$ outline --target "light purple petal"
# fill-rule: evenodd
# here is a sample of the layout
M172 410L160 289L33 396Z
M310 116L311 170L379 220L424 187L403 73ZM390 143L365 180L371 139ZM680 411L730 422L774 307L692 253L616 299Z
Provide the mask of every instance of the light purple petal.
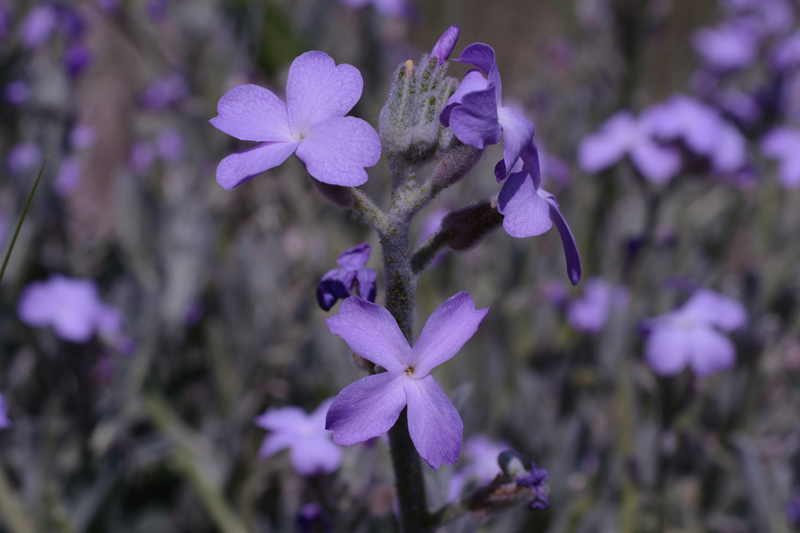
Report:
M611 117L602 125L597 133L585 137L581 142L578 149L578 164L584 172L596 173L609 167L621 159L633 144L638 134L636 119L627 111L620 111Z
M715 28L706 28L695 32L692 41L693 46L712 67L725 70L742 68L746 67L754 61L758 52L758 43L755 36L746 26L734 24L725 24Z
M298 139L305 137L310 127L318 123L343 116L351 110L362 94L363 82L360 72L353 66L346 64L336 65L333 59L324 52L312 51L303 54L294 60L289 70L286 93L290 129Z
M780 164L779 173L779 180L784 186L792 188L800 186L800 131L793 128L780 127L772 130L763 137L760 146L761 151L768 157L779 159Z
M297 156L305 163L308 173L321 182L341 186L360 186L367 181L368 175L364 167L374 166L381 157L381 144L378 134L366 121L353 117L340 117L314 123L308 130L306 139L297 147Z
M460 32L460 28L454 24L446 30L434 46L430 54L430 57L438 59L439 64L446 62L449 58L457 42Z
M403 387L404 370L397 370L368 376L351 384L340 392L329 409L326 422L326 429L333 431L333 441L340 445L350 445L383 435L394 425L406 403L406 393Z
M442 463L452 465L458 461L463 430L463 423L455 407L432 376L429 375L421 379L406 377L402 380L405 393L408 399L408 423L410 436L420 456L436 471Z
M56 26L57 22L57 15L55 9L50 5L41 5L32 9L26 16L22 22L19 30L22 43L26 46L32 48L38 48L46 43Z
M258 458L263 459L267 458L291 446L295 441L297 437L293 434L287 433L270 433L264 437L264 438L258 452Z
M48 289L48 285L44 282L38 281L29 284L23 290L20 296L17 306L17 314L20 320L27 325L37 327L42 327L50 324L53 318L52 298Z
M360 244L345 251L336 259L340 267L350 270L357 270L362 268L368 261L371 253L371 248L366 242Z
M442 303L430 316L412 350L412 356L407 365L414 367L413 377L420 379L428 375L432 369L453 357L475 333L478 327L487 315L489 308L476 310L474 301L467 292L462 291Z
M326 323L329 327L331 332L345 340L351 349L360 356L390 371L404 369L412 350L389 311L382 307L357 297L351 297L344 300L339 308L339 314L326 319Z
M375 270L371 269L362 269L357 272L357 278L359 286L359 293L362 298L370 302L374 302L377 294L377 287L376 283L377 279L377 274Z
M498 211L504 215L503 226L508 234L516 238L523 238L543 234L552 227L549 204L543 198L538 195L532 179L527 171L510 174L502 188L498 197Z
M249 84L234 87L225 93L220 99L217 106L218 116L213 118L209 122L216 128L225 133L241 140L254 141L295 141L290 132L286 105L272 92L260 86Z
M497 144L500 140L501 129L498 120L497 108L493 94L494 88L490 85L484 90L471 92L463 96L461 104L452 109L449 122L451 129L460 141L466 144L482 149L487 145Z
M443 110L440 115L440 121L446 127L450 127L450 116L453 109L461 104L463 98L466 94L477 91L485 91L489 85L488 82L478 70L470 70L465 76L454 93L448 100Z
M288 406L281 408L272 408L268 409L261 415L255 418L253 422L261 428L273 431L288 432L294 431L297 427L306 423L308 416L304 410L295 406Z
M230 190L243 184L256 176L281 164L298 148L298 142L265 142L256 146L229 156L223 159L217 167L216 176L218 182L225 190Z
M724 295L705 289L701 289L694 293L679 311L682 316L688 317L698 322L715 326L725 331L731 331L744 326L747 320L747 312L741 303Z
M577 285L580 279L582 270L580 257L575 240L567 223L560 211L558 202L552 194L548 193L541 188L536 192L548 203L550 219L555 225L560 235L565 255L568 277L573 285Z
M708 376L732 368L735 363L735 348L731 340L711 328L697 326L690 333L690 365L697 376Z
M308 439L298 440L290 447L290 459L295 471L304 476L309 476L321 473L326 474L333 472L339 467L342 461L342 449L332 442L329 435L325 434Z
M510 172L512 168L519 158L525 148L531 145L534 134L534 126L529 120L511 110L510 108L505 107L498 110L498 119L502 128L503 142L503 161L495 167L495 174L498 182L504 180Z
M612 302L612 287L604 280L600 278L594 278L587 283L583 296L569 305L567 312L567 320L576 329L589 332L599 332L607 322Z
M682 165L682 158L679 150L669 147L664 147L660 145L655 141L649 138L641 138L632 148L630 153L631 159L634 165L640 172L645 179L654 183L665 183L674 177L679 171Z
M495 102L497 107L501 107L502 97L502 86L500 77L496 62L496 56L492 47L482 43L475 43L466 47L462 53L460 58L456 61L472 65L480 69L487 75L489 84L495 87Z
M690 338L686 330L681 328L668 317L654 327L647 339L645 347L645 358L655 372L663 376L671 376L680 373L685 367L689 361L690 347L689 348Z
M308 417L308 422L311 427L317 427L324 431L327 413L332 403L334 398L330 397L323 401ZM327 434L326 432L321 434Z

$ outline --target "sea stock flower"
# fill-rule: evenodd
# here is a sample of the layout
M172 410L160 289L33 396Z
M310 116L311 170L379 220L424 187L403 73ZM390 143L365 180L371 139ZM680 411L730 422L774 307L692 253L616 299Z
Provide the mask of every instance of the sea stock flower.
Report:
M731 340L721 333L733 331L745 325L747 318L746 310L740 303L733 299L707 289L699 289L679 308L662 316L650 319L645 324L649 331L645 347L645 358L656 373L665 376L677 375L688 365L696 375L703 377L729 369L735 364L735 348Z
M375 270L364 267L369 259L371 252L371 247L366 243L362 243L343 252L337 259L340 268L328 271L322 278L317 289L317 299L319 306L327 312L338 300L352 296L361 296L369 302L374 302L376 297L377 289L376 281L377 277Z
M309 174L321 182L333 185L356 186L365 183L368 177L365 168L377 164L381 153L381 144L377 132L365 121L345 114L351 110L362 94L363 81L360 73L355 67L346 64L336 65L333 59L323 52L311 51L303 54L294 60L289 70L285 104L272 92L256 85L238 85L224 94L218 104L218 116L209 120L214 127L241 140L258 141L259 145L224 158L217 168L217 180L222 187L229 190L282 163L293 153L304 163Z
M259 459L265 459L285 449L289 448L291 465L299 475L308 476L321 473L326 474L335 471L342 463L342 450L331 441L331 432L325 429L325 417L333 399L327 399L319 405L315 411L309 415L301 408L294 406L267 409L263 414L253 419L256 425L271 432L264 439L258 453Z
M389 311L380 306L352 296L342 302L338 314L326 320L331 332L343 338L354 352L387 371L360 379L343 389L334 400L327 414L326 428L333 431L336 444L350 445L383 435L394 425L403 409L408 406L408 428L411 439L420 455L435 470L443 463L451 465L457 461L460 451L463 423L456 409L430 373L432 369L453 357L474 334L488 312L488 308L476 310L474 302L467 292L460 292L443 303L432 313L412 349Z
M566 312L567 320L573 328L585 332L596 333L602 330L613 310L627 307L630 297L629 291L623 287L614 287L601 278L593 278L588 281L583 294L581 298L572 301L568 306Z

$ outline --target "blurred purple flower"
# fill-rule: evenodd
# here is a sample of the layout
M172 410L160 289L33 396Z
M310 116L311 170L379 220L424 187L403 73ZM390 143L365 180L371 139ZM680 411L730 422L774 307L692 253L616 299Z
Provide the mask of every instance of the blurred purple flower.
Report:
M133 145L129 158L129 164L133 172L140 176L146 174L155 162L156 152L155 148L152 143L145 141L140 141Z
M309 174L321 182L333 185L356 186L365 183L368 177L365 168L376 164L380 158L381 144L377 133L366 121L350 116L344 116L359 100L362 92L363 82L360 72L353 66L345 64L336 66L334 60L323 52L312 51L303 54L294 60L289 70L285 104L271 91L255 85L240 85L228 91L218 102L218 116L209 120L214 127L241 140L258 141L259 145L224 158L217 168L217 181L224 188L229 190L282 163L293 153L304 163Z
M545 510L550 508L550 502L548 496L548 490L545 482L549 476L549 471L544 468L537 467L535 462L531 460L531 467L529 472L525 475L518 477L516 482L518 486L523 486L535 489L536 495L536 499L529 505L530 509L538 509Z
M331 525L325 515L321 506L316 503L307 503L302 506L297 517L297 524L301 533L317 533L321 531L328 532L332 530Z
M17 80L6 85L4 91L5 100L14 105L22 105L30 99L31 95L31 91L29 85L25 82L21 80Z
M578 148L578 163L582 170L591 173L596 173L613 165L627 154L636 168L645 179L657 183L663 183L673 178L681 168L682 160L679 151L674 148L660 145L652 136L648 126L650 122L650 113L646 110L638 119L627 111L620 111L608 119L600 128L598 132L584 138Z
M797 31L779 43L774 47L771 53L771 60L773 65L777 68L783 70L787 70L796 67L800 64L800 31Z
M83 175L83 169L79 158L73 155L66 158L60 164L58 173L53 183L53 189L56 194L63 196L67 196L76 190L79 185Z
M440 121L445 127L449 127L461 142L482 149L486 146L499 143L502 135L503 158L495 167L495 175L499 183L507 177L524 150L531 145L534 134L534 128L531 122L508 107L503 107L501 80L495 59L495 51L489 46L479 42L468 46L457 61L479 67L468 72L455 92L448 101L440 116ZM483 77L481 71L487 75L488 79Z
M787 504L786 508L786 512L787 518L791 524L796 524L800 523L800 491L795 491L795 492L790 500Z
M488 312L488 308L476 310L474 302L466 292L461 292L443 303L429 318L412 349L391 314L384 308L355 297L348 298L340 306L339 314L325 320L332 332L343 338L354 352L388 371L360 379L343 389L332 403L327 416L326 427L334 432L334 443L350 445L384 434L394 425L403 409L408 406L407 417L410 436L419 454L435 470L443 463L453 465L459 457L463 425L457 410L430 374L432 369L453 357L474 334Z
M588 281L582 297L571 302L567 309L567 320L576 330L592 333L597 333L603 329L611 313L615 308L620 309L627 307L630 298L629 291L623 287L613 287L607 282L601 278L593 278Z
M19 174L29 170L35 165L40 164L42 158L41 149L34 143L22 143L13 146L9 152L7 159L7 164L11 173L15 174Z
M340 299L355 295L362 297L370 302L375 302L377 288L376 284L377 276L375 270L364 268L371 254L371 247L366 243L362 243L343 252L337 259L340 268L329 271L322 277L317 289L317 300L319 305L323 310L328 311Z
M468 462L463 468L451 476L448 491L447 501L453 501L459 497L464 487L473 480L477 485L484 485L492 481L497 475L503 473L498 462L498 457L502 452L513 449L510 445L503 441L494 441L483 435L476 435L464 441L464 457Z
M51 4L45 3L38 6L29 11L23 20L19 28L20 38L23 45L30 48L38 48L46 44L56 27L58 20L57 12Z
M565 254L568 277L573 285L577 285L581 275L581 265L580 258L574 238L559 208L558 202L553 195L540 188L541 176L539 169L538 152L535 145L532 141L530 145L522 154L522 158L525 163L525 171L513 173L508 177L499 194L497 208L500 213L504 215L503 226L507 233L513 237L520 238L540 235L546 232L555 224L559 232Z
M727 23L714 28L706 28L696 31L691 42L695 50L702 55L711 68L723 71L746 68L756 59L758 51L758 38L750 24L738 23Z
M786 0L724 0L724 3L735 19L745 20L759 37L776 34L780 34L791 29L794 21L794 11L790 2Z
M10 29L13 16L12 10L7 0L0 0L0 39L4 39L8 33Z
M666 376L678 374L688 365L699 376L706 376L729 369L735 364L735 348L732 342L719 331L729 332L744 326L747 319L746 311L740 303L730 298L706 289L699 289L682 307L664 315L648 320L647 325L650 329L645 347L645 358L656 373Z
M765 156L777 159L779 163L779 169L778 178L782 185L788 188L795 188L800 186L800 129L786 127L778 127L767 133L761 141L760 148Z
M384 16L396 18L405 17L409 15L412 10L412 7L408 0L339 0L341 4L355 9L363 8L371 4L377 12Z
M182 100L188 92L188 87L184 78L179 73L174 73L164 78L156 81L150 84L145 90L142 96L142 105L146 108L153 111L159 111Z
M253 420L256 425L271 432L264 439L258 453L259 459L265 459L287 448L290 452L290 461L295 471L301 475L306 476L322 473L326 474L334 471L340 466L342 459L342 450L331 441L331 432L325 429L325 417L333 399L326 399L315 411L309 415L299 407L270 408Z
M458 40L460 32L460 27L453 25L446 30L436 43L430 53L430 57L434 57L437 58L440 65L448 60Z
M173 128L165 128L159 132L155 142L159 155L165 160L171 162L176 162L180 160L182 156L184 147L183 139L177 130Z
M68 73L72 76L76 76L80 74L88 67L91 62L93 57L92 54L86 46L81 43L76 42L69 46L64 53L63 62Z
M11 427L12 423L8 416L8 408L5 399L0 392L0 429Z
M149 18L154 21L158 21L162 20L166 17L168 4L167 0L148 0L146 10Z
M69 134L69 143L71 148L78 151L87 149L93 146L95 139L95 131L93 127L84 123L79 123L72 128Z
M96 3L100 9L106 12L111 12L116 11L120 6L123 0L96 0Z

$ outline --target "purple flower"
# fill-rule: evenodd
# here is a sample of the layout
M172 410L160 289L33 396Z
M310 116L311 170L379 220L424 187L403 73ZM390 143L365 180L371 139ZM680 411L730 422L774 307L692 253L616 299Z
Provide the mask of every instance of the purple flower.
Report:
M8 409L7 404L2 394L0 394L0 429L6 428L12 425L11 421L8 417Z
M680 308L665 315L652 319L648 323L650 330L645 347L645 358L656 373L666 376L678 374L688 365L699 376L707 376L731 368L735 362L735 346L721 331L728 332L742 327L746 322L747 317L745 309L739 302L715 292L705 289L700 289Z
M570 303L567 309L567 320L575 329L586 332L593 333L601 331L605 325L613 309L627 307L629 300L629 291L623 287L613 287L602 278L595 278L588 281L582 297Z
M165 128L159 132L155 142L159 155L165 160L171 162L178 162L182 156L184 146L183 139L178 131L173 128Z
M58 195L65 196L70 194L75 191L80 184L83 174L83 169L80 160L77 156L71 156L64 159L60 164L58 173L53 183L53 189Z
M46 44L56 27L58 20L58 14L52 5L48 4L44 4L36 7L29 12L23 20L19 29L21 41L24 45L30 48L38 48Z
M72 76L76 76L83 72L88 67L92 60L92 54L86 46L80 43L74 43L68 47L64 54L63 60L67 72Z
M147 173L155 162L156 153L155 148L152 143L145 141L140 141L133 145L129 158L129 164L134 173L141 176Z
M431 58L437 58L440 65L448 60L457 42L460 32L460 27L453 25L446 30L434 46L430 54Z
M336 66L332 58L322 52L311 51L303 54L294 60L289 70L285 104L271 91L255 85L240 85L228 91L218 102L218 116L209 121L214 127L241 140L258 141L259 145L224 158L217 169L217 180L224 188L229 190L282 163L293 153L304 163L309 174L323 183L345 186L356 186L365 183L368 177L364 167L376 165L380 157L381 145L377 132L364 120L345 115L361 97L363 83L360 73L355 67L345 64Z
M781 184L788 188L794 188L800 186L800 130L786 127L780 127L772 130L762 139L760 146L761 151L768 157L774 158L779 161L779 170L778 177Z
M535 490L536 498L530 505L530 509L540 509L545 510L550 507L550 502L547 493L547 487L545 483L549 476L549 470L537 467L535 462L531 460L531 470L526 474L517 478L516 482L518 486L524 486Z
M174 73L164 78L151 83L145 90L142 96L142 103L145 108L155 111L159 111L182 100L188 92L188 87L185 80L180 74Z
M696 31L693 37L692 43L696 51L702 55L711 68L724 71L744 68L750 65L756 58L758 51L758 37L751 25L741 23L727 23L715 28L706 28Z
M25 81L20 80L9 83L5 88L4 93L5 99L10 103L16 105L22 105L30 99L31 95L31 91L29 86Z
M541 175L539 171L538 152L532 141L530 145L522 154L526 170L511 174L504 184L498 197L498 211L504 215L503 226L507 233L513 237L520 238L540 235L546 232L555 224L559 232L565 253L568 277L574 286L578 284L581 274L580 258L574 238L559 208L559 204L553 195L540 188L541 182Z
M331 441L331 433L325 429L325 416L333 400L327 398L315 411L309 415L299 407L270 408L253 420L255 424L271 432L264 439L258 453L259 459L264 459L288 448L290 452L290 460L294 470L305 477L320 473L330 473L336 470L342 462L342 450Z
M350 445L382 435L394 425L403 409L408 406L408 427L411 439L420 455L435 470L443 463L453 465L459 457L463 424L457 411L430 373L432 369L453 357L474 334L488 312L488 308L477 310L471 297L464 291L445 301L430 317L412 349L391 314L384 308L355 297L348 298L340 306L339 314L326 320L331 332L343 338L355 353L387 370L354 382L340 392L328 411L326 427L334 432L334 443Z
M41 150L35 143L21 143L12 147L7 157L7 164L11 173L15 174L19 174L29 170L35 165L41 162L42 155Z
M302 506L297 517L297 523L298 527L302 533L310 533L329 532L332 530L331 525L325 515L321 506L316 503L307 503Z
M84 150L93 146L95 139L95 131L93 127L84 123L79 123L72 128L69 135L69 142L72 149L77 150Z
M456 61L471 64L481 70L472 69L468 72L455 92L450 98L440 116L440 121L445 127L449 127L461 142L482 149L486 146L499 143L502 135L503 149L503 159L495 166L495 175L499 183L506 178L525 149L531 144L534 134L534 128L531 122L511 109L502 105L502 85L495 58L495 52L490 46L480 43L475 43L467 47ZM482 76L481 71L487 75L488 79Z
M406 0L339 0L341 4L345 5L352 8L363 8L368 5L372 4L376 11L382 15L389 17L398 18L407 16L411 10L411 4Z
M498 462L498 456L503 452L513 448L505 441L494 441L481 434L468 438L464 443L464 455L468 462L466 466L451 476L447 501L453 501L460 495L462 490L467 483L474 481L479 485L484 485L492 481L497 475L503 473Z
M323 310L328 311L338 300L352 296L361 296L370 302L375 302L377 289L376 284L377 275L374 269L363 268L371 255L371 247L366 243L362 243L343 252L337 259L340 268L329 271L322 278L317 289L317 301Z
M607 120L600 128L598 132L583 139L578 150L578 163L582 170L591 173L596 173L613 165L627 154L636 168L645 179L657 183L663 183L673 178L681 168L682 162L680 154L677 149L660 145L652 136L648 129L650 119L647 110L638 119L627 111L620 111Z
M773 48L771 55L771 60L774 66L779 69L789 69L800 65L800 31L798 31L782 41Z
M796 524L800 523L800 491L795 491L795 492L789 502L787 503L786 510L787 518L791 524Z

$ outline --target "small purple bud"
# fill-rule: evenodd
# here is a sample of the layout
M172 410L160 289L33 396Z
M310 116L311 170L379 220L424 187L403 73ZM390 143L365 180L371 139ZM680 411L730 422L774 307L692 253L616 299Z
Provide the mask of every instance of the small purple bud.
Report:
M155 111L162 110L170 105L176 103L185 97L188 91L188 87L183 77L176 73L157 81L148 86L142 97L142 104L148 109Z
M148 172L152 166L155 160L155 149L151 143L146 141L142 141L135 144L131 150L129 161L131 168L135 174L142 175Z
M72 149L78 151L87 149L94 145L95 137L95 131L93 127L85 123L81 123L74 126L71 130L69 136L69 143Z
M63 59L65 68L70 75L74 77L80 74L88 67L92 60L92 54L87 47L80 43L74 43L65 51Z
M4 90L4 95L7 102L16 105L22 105L30 99L31 95L31 91L29 86L25 81L20 80L9 83Z
M156 139L156 144L159 155L164 159L171 162L175 162L179 161L183 153L184 144L181 135L173 128L166 128L159 133Z
M15 174L19 174L28 170L40 161L41 157L41 149L34 143L22 143L14 146L10 151L7 158L7 164L10 171Z
M322 509L319 504L313 503L309 503L302 506L297 517L297 525L302 533L328 532L332 530L329 522L325 517Z
M79 185L83 175L83 169L80 161L77 156L71 156L62 161L57 175L53 183L53 189L59 196L67 196L76 190Z
M457 42L460 32L460 27L453 25L447 29L434 46L430 54L430 57L438 58L439 64L446 62L449 58Z

